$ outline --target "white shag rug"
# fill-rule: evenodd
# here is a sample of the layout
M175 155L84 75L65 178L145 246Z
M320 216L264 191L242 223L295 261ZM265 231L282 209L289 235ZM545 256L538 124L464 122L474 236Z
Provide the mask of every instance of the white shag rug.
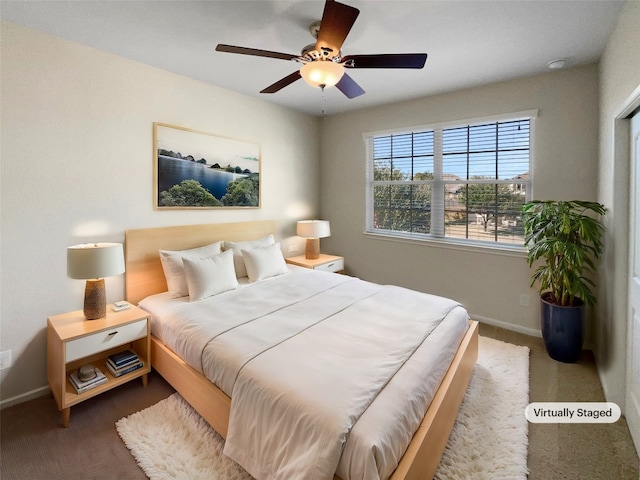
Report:
M528 424L524 412L529 400L529 349L480 336L479 358L435 478L442 480L474 479L479 480L504 480L527 479ZM119 420L116 425L119 434L146 475L153 480L167 479L248 480L253 478L222 453L223 440L177 393L146 409Z

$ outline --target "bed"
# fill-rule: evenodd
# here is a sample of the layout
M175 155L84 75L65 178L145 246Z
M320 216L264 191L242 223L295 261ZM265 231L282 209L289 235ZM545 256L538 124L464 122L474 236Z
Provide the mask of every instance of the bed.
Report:
M261 238L274 233L275 225L270 221L197 225L130 230L125 234L126 280L126 299L135 304L147 298L160 298L168 288L158 253L161 250L182 250L198 247L222 240L237 242ZM401 458L394 460L391 479L430 479L436 471L477 357L477 322L466 321L457 349L453 348L451 364L444 367L442 382L435 386L429 406ZM228 422L232 414L231 390L222 383L220 388L205 377L210 374L202 371L191 360L186 361L176 353L176 344L170 348L161 340L162 334L153 334L152 339L152 365L213 428L225 438L231 433L231 444L237 435ZM292 289L286 282L301 286L307 282L310 288L315 288L316 278L308 271L283 276L269 285L260 286L254 285L249 288ZM346 292L354 291L349 283L362 288L362 282L333 274L323 273L322 282L329 282L329 291L346 284ZM337 471L343 478L358 478L350 474L350 468L342 459ZM314 299L325 292L307 295ZM306 306L307 311L316 311L317 307ZM379 288L366 283L365 288ZM323 326L331 322L324 321L317 324ZM352 430L357 431L357 421ZM348 441L345 451L350 449ZM281 287L275 282L283 282ZM378 397L385 398L381 392Z

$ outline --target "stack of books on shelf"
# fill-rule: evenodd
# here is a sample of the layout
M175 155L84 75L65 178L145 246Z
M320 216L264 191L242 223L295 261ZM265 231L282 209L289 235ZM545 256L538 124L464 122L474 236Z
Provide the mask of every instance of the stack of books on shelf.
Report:
M129 350L108 356L106 366L110 372L114 377L118 377L143 367L143 363L135 353Z
M69 377L70 382L75 389L78 394L79 394L96 387L107 382L108 380L106 376L97 368L95 368L95 376L88 380L84 381L80 380L77 371L72 373Z

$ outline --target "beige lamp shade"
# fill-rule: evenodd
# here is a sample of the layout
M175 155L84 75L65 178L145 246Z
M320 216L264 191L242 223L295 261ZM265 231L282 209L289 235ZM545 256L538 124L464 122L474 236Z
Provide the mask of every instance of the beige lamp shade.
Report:
M330 225L329 221L317 220L305 220L297 222L297 235L303 237L307 238L305 256L308 259L318 259L320 254L319 239L322 238L328 237L331 235L330 230Z
M106 296L104 278L120 274L125 271L123 248L122 244L116 243L91 243L67 247L67 274L70 278L87 280L85 290L84 314L87 319L96 319L106 316Z
M323 238L331 236L330 227L330 222L321 220L304 220L297 222L297 235L302 237L311 238Z
M123 248L122 244L116 243L89 243L67 247L67 273L70 278L77 279L97 279L122 274L125 270Z

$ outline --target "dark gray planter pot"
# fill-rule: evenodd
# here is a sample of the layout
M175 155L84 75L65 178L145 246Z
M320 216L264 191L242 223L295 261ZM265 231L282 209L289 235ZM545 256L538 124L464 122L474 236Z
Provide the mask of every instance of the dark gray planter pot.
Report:
M579 306L560 306L547 302L544 293L541 297L541 328L544 341L547 352L551 358L564 363L576 363L580 357L584 336L583 331L584 305L581 301Z

